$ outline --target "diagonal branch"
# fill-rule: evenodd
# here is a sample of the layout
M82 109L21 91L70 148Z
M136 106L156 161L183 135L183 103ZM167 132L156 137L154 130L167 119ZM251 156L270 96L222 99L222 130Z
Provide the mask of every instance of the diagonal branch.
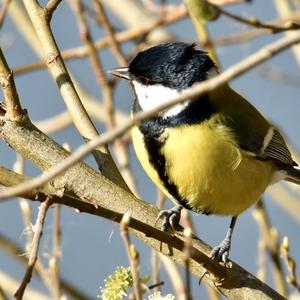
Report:
M1 2L3 2L3 3L0 13L0 28L2 27L5 17L7 13L8 8L11 1L12 0L5 0Z
M91 141L87 144L80 146L72 155L68 157L62 162L60 161L58 165L53 166L41 175L33 179L28 183L21 184L15 187L1 191L0 195L0 199L4 199L10 197L19 195L19 194L41 186L66 170L89 154L95 148L108 144L142 121L171 106L182 102L188 99L195 100L195 97L202 95L217 88L231 80L241 75L250 70L259 64L271 58L291 46L300 42L300 31L298 33L292 36L282 38L264 47L240 62L232 66L219 75L185 90L177 96L162 104L148 111L143 111L135 115L133 119L129 120L123 124L112 129Z
M264 23L255 18L250 19L244 18L240 16L227 11L220 7L215 5L211 4L219 13L234 20L252 27L263 29L267 29L271 31L271 33L279 33L285 31L295 30L300 29L300 25L296 23L291 22L287 22L285 26L280 26L268 23Z
M132 217L130 224L131 232L146 244L156 250L169 257L176 262L184 265L184 239L182 234L176 235L170 235L160 231L153 227L158 211L158 209L135 198L131 195L121 190L116 185L110 192L107 181L97 173L93 173L97 178L91 182L89 186L80 186L85 191L90 191L83 193L87 196L82 195L83 201L78 198L72 197L71 198L65 197L55 200L67 206L76 208L78 211L104 217L115 222L121 222L124 212L129 212ZM285 299L239 266L232 262L232 267L227 269L211 260L208 256L212 249L206 245L195 237L193 237L191 249L190 266L191 273L199 278L203 277L203 281L213 288L221 291L224 295L230 299L258 299L267 300L276 299L280 300ZM76 176L74 184L83 183L79 169L75 172ZM31 134L37 142L40 140L39 134L43 133L33 132L27 137L31 140ZM24 180L25 176L19 175L12 179L15 183L19 180ZM41 151L40 155L45 155L43 146L39 143L38 147ZM61 151L55 148L50 152L55 156ZM86 201L94 201L98 202L98 208ZM14 135L15 133L10 126L10 134ZM209 274L210 276L203 276L203 274ZM46 137L42 142L46 142ZM169 249L172 249L171 254Z
M62 0L49 0L45 7L46 13L46 17L49 22L50 22L51 19L54 12L57 8L59 4L60 4Z
M100 26L101 25L102 25L108 36L110 46L113 53L121 66L125 66L127 65L127 61L125 55L123 54L121 49L115 36L115 33L112 27L109 22L106 14L102 4L100 0L92 0L94 6L97 14L97 20Z
M14 119L20 119L22 116L23 112L20 104L18 95L16 87L14 82L13 75L12 71L10 70L8 65L6 61L1 48L0 49L0 84L1 84L5 100L6 107L7 111L7 117Z
M25 291L25 290L31 279L34 267L37 260L40 241L43 233L44 224L46 216L47 211L53 202L53 198L49 197L45 200L47 201L42 202L39 208L39 211L35 226L34 227L34 234L31 246L30 254L28 264L28 266L19 289L15 292L15 297L17 300L21 300Z
M86 111L76 90L63 61L55 40L48 23L47 16L44 9L40 7L36 0L24 0L24 3L33 25L39 40L42 46L47 66L61 93L67 107L72 117L74 123L78 130L86 141L94 139L99 135L97 130ZM92 153L98 165L100 170L106 177L122 186L125 189L129 190L129 189L119 172L109 152L109 151L106 145L93 149Z

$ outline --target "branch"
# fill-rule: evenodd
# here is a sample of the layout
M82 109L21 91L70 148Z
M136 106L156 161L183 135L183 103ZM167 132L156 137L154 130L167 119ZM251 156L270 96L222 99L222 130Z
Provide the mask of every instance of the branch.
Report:
M293 14L294 9L294 5L288 1L281 1L275 0L274 3L274 5L277 11L279 16L282 17L290 18ZM291 49L298 64L300 67L300 46L299 45L292 47L292 49ZM285 32L286 37L287 36L291 36L295 34L295 32Z
M122 217L122 219L120 223L120 230L122 238L123 238L130 266L133 282L133 286L135 298L136 300L140 300L142 299L142 295L140 282L139 269L139 255L136 249L130 240L129 233L130 215L131 214L127 213Z
M93 70L98 83L101 88L103 101L106 112L106 116L105 121L107 128L112 128L116 126L116 117L113 100L113 93L112 86L108 80L107 81L106 75L99 57L95 48L90 30L88 26L88 23L84 13L84 7L80 0L70 0L69 3L74 11L76 15L78 22L79 31L82 38L88 47L91 64ZM134 177L131 172L128 157L128 152L126 147L119 138L114 141L114 148L117 160L120 166L120 170L123 177L126 181L132 191L136 194L137 190L135 181Z
M0 28L2 27L5 17L7 13L8 8L11 1L12 0L5 0L1 2L3 2L3 3L0 13Z
M115 36L115 33L110 23L109 22L102 4L100 0L92 0L93 4L97 14L97 20L100 26L104 26L103 27L107 34L109 39L109 43L112 51L121 66L125 66L127 65L127 61L125 55L123 54L121 49Z
M128 211L132 217L131 225L136 235L147 244L156 249L160 249L160 244L157 240L162 241L173 247L173 259L183 265L182 250L184 246L184 242L181 237L168 235L152 227L155 221L158 210L127 193L119 187L115 185L83 163L71 164L73 166L65 172L63 176L56 177L52 184L57 189L66 189L84 201L73 200L81 211L91 211L95 214L114 215L114 220L119 222L123 214ZM208 258L204 253L208 254L210 250L202 243L194 239L191 249L191 259L190 264L191 272L199 278L208 270L211 276L205 276L204 280L215 288L215 284L228 297L235 298L240 297L256 299L260 297L264 299L282 299L282 297L234 264L232 269L225 269ZM39 131L27 119L21 124L5 119L2 115L0 134L12 147L32 161L44 170L59 164L75 158ZM264 48L255 55L249 57L245 60L216 77L193 88L188 90L168 104L170 106L176 102L183 101L196 95L207 92L235 77L250 68L300 40L300 34L291 38L284 38ZM160 109L166 109L165 105L150 112L137 115L135 119L126 123L124 127L119 127L102 137L80 148L75 161L88 153L89 147L93 148L97 143L106 142L123 132L130 127L140 122L142 118L146 118Z
M20 104L18 95L14 81L12 72L9 68L2 51L0 47L0 84L1 84L5 100L6 107L7 111L7 117L11 118L16 120L21 118L23 114L23 112Z
M74 197L67 194L61 197L57 196L55 192L54 188L50 183L41 189L33 191L30 194L22 195L23 198L29 199L33 201L38 201L43 202L48 197L52 197L54 203L70 203L74 202ZM0 247L2 248L11 255L18 259L22 264L27 264L26 256L23 255L25 250L12 241L10 240L1 233L0 234ZM0 166L0 184L8 186L13 186L30 179L30 177L24 176L9 170L5 168ZM62 290L69 295L74 299L79 300L88 299L88 296L74 286L69 282L62 278L60 281ZM42 279L42 280L48 288L50 292L53 287L52 282L49 277L49 274L39 260L38 260L35 265L34 271L38 277ZM76 207L72 206L76 209L80 208ZM90 205L92 210L94 208Z
M288 22L285 26L278 26L271 24L267 24L262 22L255 18L249 19L236 15L221 8L215 5L211 4L219 13L224 15L234 20L247 25L250 26L263 29L267 29L271 31L271 33L279 33L284 31L295 30L300 28L300 25L297 24L292 22Z
M34 266L37 260L38 253L41 237L43 233L43 229L47 211L53 202L52 198L48 197L40 206L38 215L35 226L34 227L34 234L31 246L30 254L28 264L28 266L19 289L15 292L15 297L17 300L21 300L25 291L25 290L31 279L33 271Z
M44 10L41 8L36 0L24 0L25 7L29 15L37 35L41 43L48 68L59 89L75 125L85 140L91 140L99 136L96 128L92 122L83 105L62 59L54 38L47 21L47 16ZM111 156L107 147L104 145L100 148L98 147L94 149L92 153L98 165L101 172L109 179L120 184L125 189L129 190L124 180L120 174Z
M276 229L272 227L266 209L262 200L260 200L256 205L255 210L253 214L258 223L266 248L267 251L270 255L272 266L273 273L274 277L274 281L280 293L286 297L288 296L287 288L286 287L284 277L283 268L280 259L280 249L278 233Z
M271 33L271 30L269 29L255 28L257 29L252 29L233 34L226 36L217 37L212 40L212 43L216 46L230 45L232 44L243 43L262 36L267 35ZM276 26L277 25L285 24L289 22L299 22L300 18L300 11L298 10L292 14L287 18L282 18L273 20L268 22L268 24Z
M1 286L6 294L10 296L13 295L14 291L18 288L19 284L19 283L15 278L0 270L0 278ZM47 296L43 293L35 289L33 289L27 288L26 294L25 294L23 299L26 300L53 300ZM1 296L1 292L0 294L0 298L1 300L5 300L12 299L11 297L2 299Z
M63 0L49 0L45 7L46 12L46 16L49 23L51 19L54 12L58 6L61 2Z
M78 180L82 185L79 189L86 191L90 189L88 193L88 198L81 196L86 201L92 201L94 196L97 200L98 206L83 201L78 198L72 197L68 198L65 196L54 201L60 201L60 203L77 209L78 211L100 216L116 222L120 222L125 212L129 212L132 217L130 222L131 232L146 244L168 256L177 263L184 264L184 257L183 253L184 245L184 239L181 234L174 236L164 233L148 224L154 224L158 210L151 205L145 203L122 190L117 186L111 187L107 186L108 182L102 177L95 172L96 177L87 187L84 183L88 180L83 181L77 169L74 180ZM211 260L208 256L212 249L194 237L191 248L190 267L191 273L200 278L205 273L209 272L210 276L204 276L203 280L213 288L219 290L230 299L283 299L282 297L260 281L237 265L232 262L232 268L225 268ZM36 141L40 141L39 132L32 132L28 138L34 137ZM60 148L51 150L51 153L55 156L60 152ZM42 148L40 155L45 150L42 144L38 144L38 149ZM170 246L161 248L162 243ZM171 247L172 253L168 252ZM11 130L10 134L15 135ZM53 157L49 157L50 162ZM88 168L85 172L87 175ZM74 182L75 185L79 183Z
M167 14L162 18L150 21L146 21L142 24L138 26L116 33L115 36L116 42L121 43L136 39L151 32L156 28L160 26L174 23L182 19L188 15L186 9L180 10ZM85 57L89 55L89 48L86 46L81 46L75 48L62 51L61 55L64 60L65 61L76 58L80 58ZM25 65L17 68L13 71L17 75L22 74L29 71L38 70L46 67L45 60L41 60L34 63ZM95 47L98 51L107 48L110 44L110 40L109 36L102 38L95 42Z
M52 294L54 299L61 299L61 289L60 270L61 248L61 226L60 222L61 214L61 205L59 204L55 204L54 208L53 219L53 228L52 241L53 245L52 250L52 256L49 262L49 269L51 277L52 285Z
M218 76L196 85L185 90L179 95L160 105L148 111L143 111L135 115L135 117L127 121L122 125L114 128L105 133L100 137L98 137L86 144L81 146L71 155L57 165L53 166L41 175L31 180L30 183L25 183L9 189L4 190L0 194L0 199L4 199L9 197L16 196L23 192L27 192L34 188L39 187L55 177L82 159L95 148L105 145L111 142L115 139L119 137L131 128L137 125L142 121L171 106L182 102L188 99L195 100L195 97L197 97L213 90L252 69L259 64L269 59L291 46L300 42L300 32L292 36L282 38L266 46L235 65L232 66Z

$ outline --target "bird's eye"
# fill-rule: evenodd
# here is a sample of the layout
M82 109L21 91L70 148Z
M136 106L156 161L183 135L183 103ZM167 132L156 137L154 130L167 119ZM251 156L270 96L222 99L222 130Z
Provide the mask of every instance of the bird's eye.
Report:
M149 80L145 77L141 77L140 80L141 84L144 85L148 85L149 84Z

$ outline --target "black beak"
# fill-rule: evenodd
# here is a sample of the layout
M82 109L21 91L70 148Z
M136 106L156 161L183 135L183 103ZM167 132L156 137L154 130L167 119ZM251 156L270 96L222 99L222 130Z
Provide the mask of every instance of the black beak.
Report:
M106 71L109 73L115 76L126 79L126 80L130 80L131 79L129 71L129 68L127 67L121 67L123 68L118 68Z

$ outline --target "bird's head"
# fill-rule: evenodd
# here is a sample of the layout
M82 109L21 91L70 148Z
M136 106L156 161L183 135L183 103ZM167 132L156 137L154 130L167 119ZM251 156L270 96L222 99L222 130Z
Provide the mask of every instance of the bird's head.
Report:
M196 48L195 44L177 43L168 43L154 46L138 53L131 62L128 67L111 70L110 73L114 75L131 81L141 108L144 110L150 109L175 96L183 90L195 84L205 80L217 73L217 69L214 63L205 52ZM184 102L173 107L167 111L167 116L175 115L184 109L188 102Z

